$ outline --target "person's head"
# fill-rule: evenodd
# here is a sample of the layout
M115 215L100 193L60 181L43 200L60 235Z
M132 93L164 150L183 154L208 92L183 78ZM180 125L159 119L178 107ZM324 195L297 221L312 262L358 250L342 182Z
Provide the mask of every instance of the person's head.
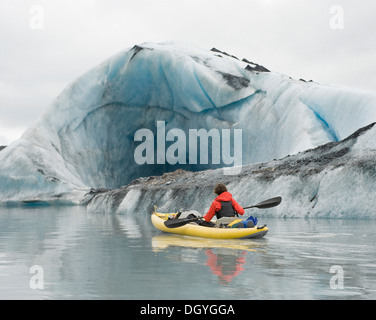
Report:
M228 190L227 189L225 185L221 183L220 183L216 185L214 189L214 193L218 195L219 195L224 192Z

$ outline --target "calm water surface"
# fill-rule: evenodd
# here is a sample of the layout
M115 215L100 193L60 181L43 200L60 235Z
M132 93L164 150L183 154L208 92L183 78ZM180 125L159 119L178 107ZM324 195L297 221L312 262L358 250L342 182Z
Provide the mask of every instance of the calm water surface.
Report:
M0 299L311 299L376 299L376 237L375 233L376 221L362 220L315 220L258 218L261 224L266 223L271 229L265 238L256 240L208 240L164 234L153 228L148 213L136 213L132 215L111 215L87 213L84 207L15 207L0 209Z

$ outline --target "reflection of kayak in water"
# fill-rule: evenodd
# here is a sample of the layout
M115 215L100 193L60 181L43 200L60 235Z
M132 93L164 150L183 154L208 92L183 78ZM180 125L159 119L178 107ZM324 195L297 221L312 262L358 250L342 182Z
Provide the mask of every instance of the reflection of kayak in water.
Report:
M265 226L260 227L244 228L225 228L211 227L201 226L194 222L191 222L178 227L170 228L165 225L165 222L170 218L172 218L177 214L159 213L154 212L151 216L151 220L154 226L159 230L165 232L183 235L206 238L217 239L250 239L261 238L267 233L269 229Z
M162 250L166 249L170 246L174 246L190 248L206 249L213 248L222 248L239 250L252 251L260 251L256 249L260 246L256 243L250 243L244 244L245 242L241 240L227 240L207 239L198 238L186 236L182 236L176 235L170 234L172 235L164 235L156 236L152 238L152 247L154 251Z

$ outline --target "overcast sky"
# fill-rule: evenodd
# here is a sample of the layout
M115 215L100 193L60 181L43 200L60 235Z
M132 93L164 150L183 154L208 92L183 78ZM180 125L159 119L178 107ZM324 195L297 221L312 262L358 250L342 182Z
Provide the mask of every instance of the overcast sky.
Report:
M6 145L18 138L25 129L32 125L64 87L83 73L119 51L147 41L161 42L171 40L187 41L206 49L216 48L263 65L273 71L283 73L297 79L302 78L319 82L350 86L376 91L376 1L370 0L153 0L1 0L0 5L0 145Z

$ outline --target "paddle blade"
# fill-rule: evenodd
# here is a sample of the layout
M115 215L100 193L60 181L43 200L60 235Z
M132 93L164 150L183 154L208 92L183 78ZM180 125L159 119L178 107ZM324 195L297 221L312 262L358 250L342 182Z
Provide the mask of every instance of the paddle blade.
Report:
M281 197L276 197L264 201L252 206L246 207L244 209L252 208L256 207L262 209L264 209L273 207L277 206L281 203L282 199Z
M254 206L254 207L261 208L269 208L277 206L281 203L282 199L281 197L277 197L266 200Z
M178 219L170 219L164 222L164 225L168 228L175 228L183 226L191 222L193 222L198 220L201 218L197 218L196 216L196 218Z

